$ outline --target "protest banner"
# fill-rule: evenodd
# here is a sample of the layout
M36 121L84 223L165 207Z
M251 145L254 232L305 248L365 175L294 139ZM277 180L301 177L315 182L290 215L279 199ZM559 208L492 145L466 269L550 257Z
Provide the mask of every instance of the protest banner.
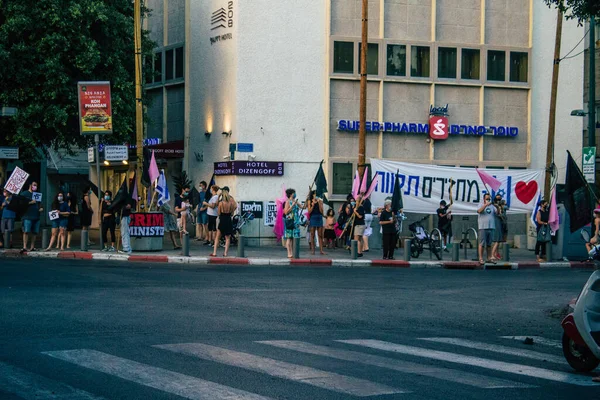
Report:
M432 214L438 207L441 200L449 201L449 191L451 178L455 183L452 192L454 203L452 209L453 215L476 215L478 206L483 200L482 195L488 190L481 180L475 168L448 167L426 164L416 164L377 159L371 159L371 164L374 176L379 175L379 182L371 196L371 201L374 206L382 206L386 198L392 196L397 170L402 193L404 212ZM533 210L537 196L543 188L543 170L524 169L520 170L492 169L482 170L499 180L501 184L497 192L492 190L492 197L499 193L504 198L510 213L528 213Z
M11 193L15 194L19 194L21 191L23 186L26 182L29 177L29 174L20 168L16 167L6 183L4 188Z
M59 218L59 211L57 210L53 210L48 213L50 221L55 220Z
M42 193L37 192L33 192L32 195L32 200L35 200L37 202L42 202L43 195L42 194Z

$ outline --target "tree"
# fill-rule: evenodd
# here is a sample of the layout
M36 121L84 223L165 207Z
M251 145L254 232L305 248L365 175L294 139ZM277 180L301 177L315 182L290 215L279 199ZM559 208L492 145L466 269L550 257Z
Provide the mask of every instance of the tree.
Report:
M543 0L549 6L554 6L561 9L565 14L566 18L571 19L576 18L581 23L590 19L590 16L600 17L600 1L596 0Z
M108 143L133 142L135 135L135 90L133 16L135 11L132 0L0 0L0 97L0 105L18 107L18 114L12 118L0 118L0 145L15 145L20 147L22 159L38 157L40 149L46 146L65 149L86 147L93 138L79 135L79 126L76 82L81 81L110 81L113 113L113 134L103 139ZM143 32L143 54L151 57L154 45L148 38L148 32ZM142 15L146 15L149 10L143 8Z

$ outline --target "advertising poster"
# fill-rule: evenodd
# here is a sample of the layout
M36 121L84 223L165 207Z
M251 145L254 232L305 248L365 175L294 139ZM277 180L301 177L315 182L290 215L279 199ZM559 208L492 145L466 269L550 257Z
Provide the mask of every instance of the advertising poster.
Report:
M112 132L112 116L110 86L110 82L78 82L79 113L80 119L80 130L82 135L95 134L106 134Z

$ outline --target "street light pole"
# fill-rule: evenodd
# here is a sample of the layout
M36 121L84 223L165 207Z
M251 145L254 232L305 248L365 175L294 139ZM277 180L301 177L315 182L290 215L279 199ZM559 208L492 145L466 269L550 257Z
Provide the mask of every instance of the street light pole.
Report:
M362 39L361 46L360 69L360 105L359 128L358 170L359 176L363 177L366 160L366 118L367 86L367 60L368 38L368 0L362 0Z
M589 102L588 109L588 147L596 147L596 141L595 132L596 130L596 112L595 105L596 101L595 74L596 67L595 66L595 28L596 23L593 14L590 18L589 39L589 91L588 98Z
M142 92L142 59L141 16L141 0L134 0L134 35L135 57L135 90L136 112L136 154L137 158L136 167L136 177L138 189L142 187L141 182L143 162L143 115Z

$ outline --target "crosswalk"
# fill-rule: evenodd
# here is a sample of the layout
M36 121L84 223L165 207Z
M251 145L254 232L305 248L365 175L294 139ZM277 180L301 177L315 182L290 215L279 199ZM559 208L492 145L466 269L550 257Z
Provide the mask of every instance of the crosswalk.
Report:
M532 349L521 347L514 340L517 336L492 338L492 343L456 337L423 337L410 340L387 341L370 338L348 339L338 338L320 339L318 343L296 340L262 340L243 342L232 349L231 345L211 344L201 342L153 344L143 345L166 358L181 357L194 366L184 370L170 370L160 358L135 360L112 351L102 351L95 349L48 350L40 354L46 361L61 363L61 368L85 370L103 374L103 381L114 379L156 391L156 398L162 398L160 394L195 400L261 400L278 398L288 383L296 388L284 397L291 400L304 388L313 397L330 398L419 398L419 390L434 381L441 391L447 387L496 393L509 390L513 393L532 391L549 383L581 387L598 386L589 376L573 373L551 339L538 338L536 347ZM95 388L79 387L79 382L54 380L19 366L0 361L0 394L8 393L23 399L88 400L110 400L106 392L94 393ZM269 377L269 385L283 387L276 391L255 382L247 382L249 376ZM228 371L217 378L209 371L215 364ZM388 379L378 379L380 373L368 373L373 370L385 372ZM118 398L133 398L125 395Z

